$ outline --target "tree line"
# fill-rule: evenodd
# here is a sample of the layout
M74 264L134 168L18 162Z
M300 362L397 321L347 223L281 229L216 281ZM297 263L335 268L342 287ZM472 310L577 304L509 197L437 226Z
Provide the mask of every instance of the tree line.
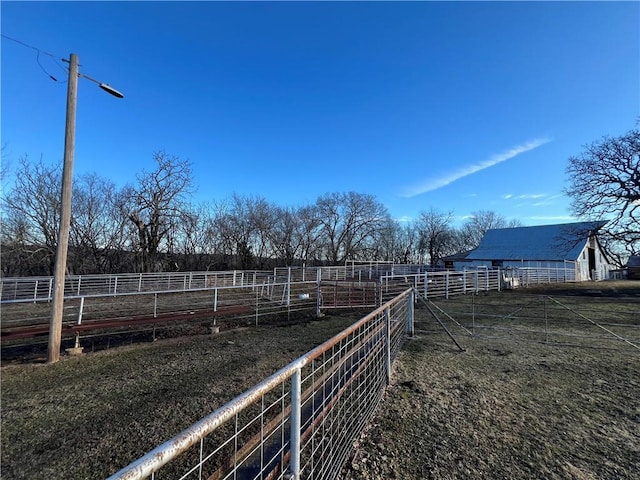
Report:
M487 229L518 225L491 211L477 211L460 227L453 227L454 213L431 208L422 212L417 220L408 223L394 220L383 204L370 194L353 192L324 193L313 204L298 206L279 206L261 197L234 194L228 199L206 203L194 203L192 166L188 160L161 151L153 154L155 169L137 174L135 184L117 188L113 182L96 174L88 174L74 179L68 269L70 274L243 269L269 269L276 266L341 265L347 260L439 264L444 256L475 248ZM59 225L61 168L23 157L18 165L14 187L3 197L2 276L52 275Z
M73 274L244 269L270 269L276 266L341 265L347 260L416 263L438 266L444 257L476 248L487 229L520 226L520 221L509 221L493 211L476 211L459 227L455 227L453 212L430 208L421 212L413 222L400 222L393 219L383 204L370 194L352 192L323 194L313 204L298 206L279 206L259 196L233 195L227 199L205 203L194 203L192 166L188 160L160 151L153 154L155 169L138 173L135 183L118 189L112 181L92 173L74 179L68 271ZM605 137L585 147L583 152L568 159L567 173L569 182L565 192L572 200L572 211L577 218L607 220L600 237L616 265L623 265L629 255L640 255L640 131L636 128L618 137ZM2 199L1 274L7 276L50 275L53 271L60 213L61 168L23 158L18 166L13 187Z

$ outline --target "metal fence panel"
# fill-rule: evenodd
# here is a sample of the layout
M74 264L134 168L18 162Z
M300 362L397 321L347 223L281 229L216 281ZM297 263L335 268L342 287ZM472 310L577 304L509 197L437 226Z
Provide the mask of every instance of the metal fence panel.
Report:
M110 480L153 478L266 479L304 478L313 479L334 478L344 463L355 439L361 432L382 396L389 377L389 366L399 350L412 314L413 296L410 288L333 338L291 363L262 382L112 476Z

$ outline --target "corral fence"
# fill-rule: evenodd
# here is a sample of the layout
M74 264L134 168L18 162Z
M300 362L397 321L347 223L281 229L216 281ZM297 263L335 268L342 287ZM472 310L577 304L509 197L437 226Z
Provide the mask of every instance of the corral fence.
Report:
M485 278L498 278L505 288L514 288L542 283L572 282L576 280L575 268L553 268L529 267L502 269L489 269L484 267L462 271L447 271L437 270L421 265L405 265L378 263L364 264L354 264L331 267L290 267L276 268L272 271L242 271L137 273L97 275L65 275L65 298L163 292L181 292L219 287L239 287L298 282L345 281L361 283L387 281L407 277L424 278L427 283L449 278L462 278L463 284L451 288L476 291L500 288L494 281L487 287ZM14 302L48 302L52 300L53 277L6 277L0 279L0 297L3 304Z
M392 363L406 337L413 334L414 296L412 289L408 289L367 315L331 339L302 356L222 407L113 475L108 479L129 480L146 478L215 479L330 479L337 475L350 452L354 441L361 433L380 400L390 379Z
M225 327L240 324L260 325L261 319L278 315L318 310L318 282L275 282L271 279L263 284L221 285L185 290L120 293L116 295L101 294L67 297L64 303L62 337L77 335L78 339L105 335L105 333L153 331L155 336L155 330L187 322L199 322L205 327L220 328L220 321ZM11 301L3 303L2 342L26 339L45 339L49 329L50 305L47 301L32 302Z
M274 272L266 271L235 271L203 272L125 273L121 274L91 275L66 275L64 288L65 298L88 296L115 295L138 293L174 292L203 289L219 286L240 286L273 283ZM0 284L2 303L32 301L52 301L53 277L11 277L1 279Z
M65 282L65 299L63 311L63 337L76 337L77 347L80 337L104 336L105 332L152 332L155 337L156 328L165 328L183 322L198 321L214 330L221 319L249 322L258 325L261 318L301 311L314 312L318 317L322 310L346 308L376 308L411 286L424 298L444 298L471 293L570 280L570 275L561 273L556 269L537 269L503 270L482 268L464 271L435 271L416 265L372 264L314 268L278 268L268 272L253 271L197 272L107 275L68 277ZM3 342L26 339L45 340L50 320L51 277L1 279L3 312L2 337Z

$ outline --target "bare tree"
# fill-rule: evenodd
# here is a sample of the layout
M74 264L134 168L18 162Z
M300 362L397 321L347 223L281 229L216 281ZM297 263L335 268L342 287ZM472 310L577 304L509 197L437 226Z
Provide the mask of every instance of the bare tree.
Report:
M300 252L300 258L303 264L311 264L318 260L320 256L319 250L320 250L319 240L321 233L321 224L317 209L315 205L298 207L295 211L295 230L293 236L293 243L299 246Z
M143 172L138 175L138 185L132 189L130 194L131 210L128 217L135 229L137 236L137 242L136 249L139 255L139 267L141 271L154 271L161 267L158 262L158 254L169 237L171 230L176 228L177 223L185 210L189 196L192 192L192 174L191 165L189 161L161 152L157 152L152 156L157 165L155 170L148 172Z
M327 194L319 198L316 203L317 212L321 225L323 247L325 248L327 260L334 265L343 263L348 259L359 259L389 215L385 207L375 199L372 195L353 192L339 193Z
M230 258L234 266L244 269L254 268L257 259L266 254L267 250L267 239L262 234L270 223L269 206L265 200L259 197L243 196L234 193L231 198L225 202L218 204L215 221L215 228L220 241L221 251ZM260 215L269 217L262 219Z
M260 196L247 199L248 215L248 222L253 226L253 233L251 243L255 257L256 267L259 269L265 269L267 260L275 259L275 251L272 242L272 232L277 220L278 208Z
M414 222L404 223L389 218L379 231L377 236L375 253L371 259L407 264L422 262L418 253L419 237L419 230Z
M447 255L455 253L455 230L452 228L453 212L442 212L430 207L430 210L421 212L418 224L420 235L419 251L425 256L427 256L431 267L437 267L441 259Z
M74 185L74 199L72 207L72 218L70 236L70 261L74 266L75 273L108 273L119 267L114 264L114 256L118 253L122 254L126 244L126 231L127 218L121 207L124 200L122 196L123 192L117 189L114 183L93 173L80 177Z
M607 224L602 230L603 238L610 248L624 254L640 254L640 130L634 129L619 137L604 137L600 140L584 147L584 151L579 155L570 157L567 169L570 185L565 191L572 199L572 209L575 216L597 220L608 220Z
M38 163L31 163L26 156L20 159L13 188L3 199L3 264L28 266L26 270L18 269L12 273L19 275L51 274L53 269L59 222L61 179L61 168L45 165L41 158Z
M302 256L302 243L303 237L299 234L300 230L301 220L298 215L298 209L292 208L287 208L274 206L270 216L272 222L269 231L265 232L268 236L273 249L274 256L286 266L293 266Z
M459 243L458 250L461 251L473 249L477 247L487 231L492 229L516 227L522 226L521 222L516 219L508 220L503 216L493 211L485 210L473 211L471 217L464 223L459 232Z

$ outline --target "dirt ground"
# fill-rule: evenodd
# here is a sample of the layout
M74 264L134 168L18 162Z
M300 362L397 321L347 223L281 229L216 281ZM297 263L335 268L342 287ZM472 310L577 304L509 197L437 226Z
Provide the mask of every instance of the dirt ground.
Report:
M483 338L456 337L467 351L461 352L422 309L416 312L418 334L406 344L395 363L392 381L367 431L362 436L341 476L343 480L380 479L498 479L530 478L595 480L600 479L640 479L640 350L620 341L606 343L607 349L597 340L571 338L573 344L545 343L542 336L536 341L514 335L504 338L489 337ZM583 295L582 304L594 295L601 306L610 298L610 310L615 311L621 298L633 301L623 304L636 310L630 317L640 325L640 283L604 283L593 285L537 288L535 293L548 294ZM573 334L579 333L573 324Z
M608 351L490 339L476 339L464 342L466 352L459 352L447 337L438 334L418 336L409 342L396 361L392 385L388 389L373 421L357 447L353 458L343 473L343 479L466 479L471 478L494 479L534 478L559 479L639 479L640 472L640 353L632 350Z
M423 308L417 308L417 336L409 340L395 363L393 379L367 431L363 434L342 473L341 479L512 479L516 478L583 479L640 479L640 351L622 342L618 348L602 348L597 345L571 346L510 338L473 338L456 335L466 352L460 352ZM28 364L3 365L1 372L1 462L3 479L105 478L307 351L331 337L365 314L352 312L293 325L241 329L220 334L175 338L99 351L77 358L65 358L56 365Z

